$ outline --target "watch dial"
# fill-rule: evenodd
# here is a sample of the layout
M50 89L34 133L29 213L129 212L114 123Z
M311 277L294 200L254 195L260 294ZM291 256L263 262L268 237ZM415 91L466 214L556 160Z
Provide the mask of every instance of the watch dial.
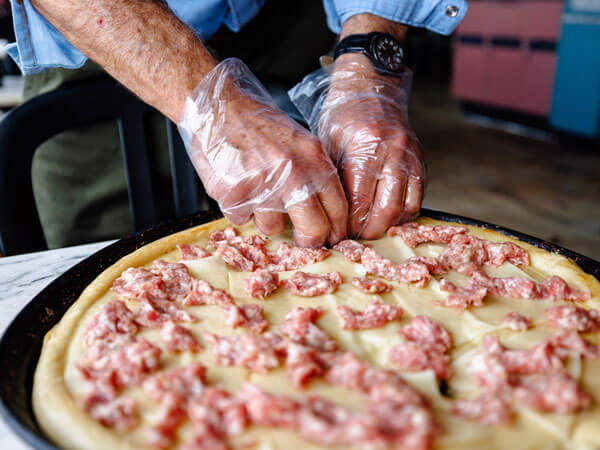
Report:
M380 36L375 41L373 47L373 52L379 62L388 70L395 72L401 71L403 67L403 50L399 43L394 39L388 36Z

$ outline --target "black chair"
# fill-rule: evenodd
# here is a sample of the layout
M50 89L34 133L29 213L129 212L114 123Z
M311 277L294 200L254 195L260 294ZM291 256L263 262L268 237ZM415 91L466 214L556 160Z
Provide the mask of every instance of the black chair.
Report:
M127 184L130 209L134 229L139 232L157 223L157 216L154 204L144 125L146 115L154 109L145 104L113 79L108 77L83 82L41 95L10 111L0 122L0 253L7 256L47 249L33 194L31 172L33 157L38 147L48 139L66 130L117 118L118 123ZM218 210L217 203L206 195L190 161L175 125L166 119L175 211L177 218L198 211L201 200L212 210ZM263 83L278 106L292 118L306 126L306 123L287 95L290 84L276 79L264 79Z
M58 133L74 128L117 118L125 169L131 215L135 230L140 231L157 223L157 216L154 204L144 125L145 117L152 109L111 78L103 78L72 85L37 97L10 111L0 122L0 252L6 256L47 249L34 198L31 176L31 170L34 153L41 144ZM198 211L199 197L202 193L199 181L174 124L167 120L167 125L175 210L177 217ZM217 205L212 201L211 209Z

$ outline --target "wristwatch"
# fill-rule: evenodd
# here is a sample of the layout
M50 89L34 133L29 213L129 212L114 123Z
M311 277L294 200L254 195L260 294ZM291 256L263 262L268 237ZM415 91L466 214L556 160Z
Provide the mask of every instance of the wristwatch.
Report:
M368 56L372 61L376 67L380 68L392 73L399 74L405 70L404 61L404 51L400 42L391 34L379 32L373 32L366 34L356 34L348 36L341 40L334 49L334 60L341 55L347 53L362 53Z

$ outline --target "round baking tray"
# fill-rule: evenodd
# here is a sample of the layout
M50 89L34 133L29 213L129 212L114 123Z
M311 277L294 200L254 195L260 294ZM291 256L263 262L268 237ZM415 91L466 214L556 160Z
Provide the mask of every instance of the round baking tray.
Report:
M87 285L91 283L100 273L124 256L147 244L170 234L217 219L222 216L216 212L203 212L163 223L143 232L126 237L99 251L74 266L47 286L28 303L7 328L0 342L0 412L12 430L28 444L36 449L53 450L57 449L45 436L40 429L34 416L31 404L32 383L44 336L61 318L70 306L75 302ZM560 254L575 262L582 270L600 279L600 263L589 258L548 242L508 229L476 220L437 211L422 209L420 215L439 220L479 226L499 232L551 252Z

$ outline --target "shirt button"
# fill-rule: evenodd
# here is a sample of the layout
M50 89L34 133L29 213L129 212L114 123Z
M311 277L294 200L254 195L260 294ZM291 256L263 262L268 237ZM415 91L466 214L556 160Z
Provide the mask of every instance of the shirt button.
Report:
M457 6L453 5L451 5L447 7L446 12L447 16L453 18L457 16L459 10Z

